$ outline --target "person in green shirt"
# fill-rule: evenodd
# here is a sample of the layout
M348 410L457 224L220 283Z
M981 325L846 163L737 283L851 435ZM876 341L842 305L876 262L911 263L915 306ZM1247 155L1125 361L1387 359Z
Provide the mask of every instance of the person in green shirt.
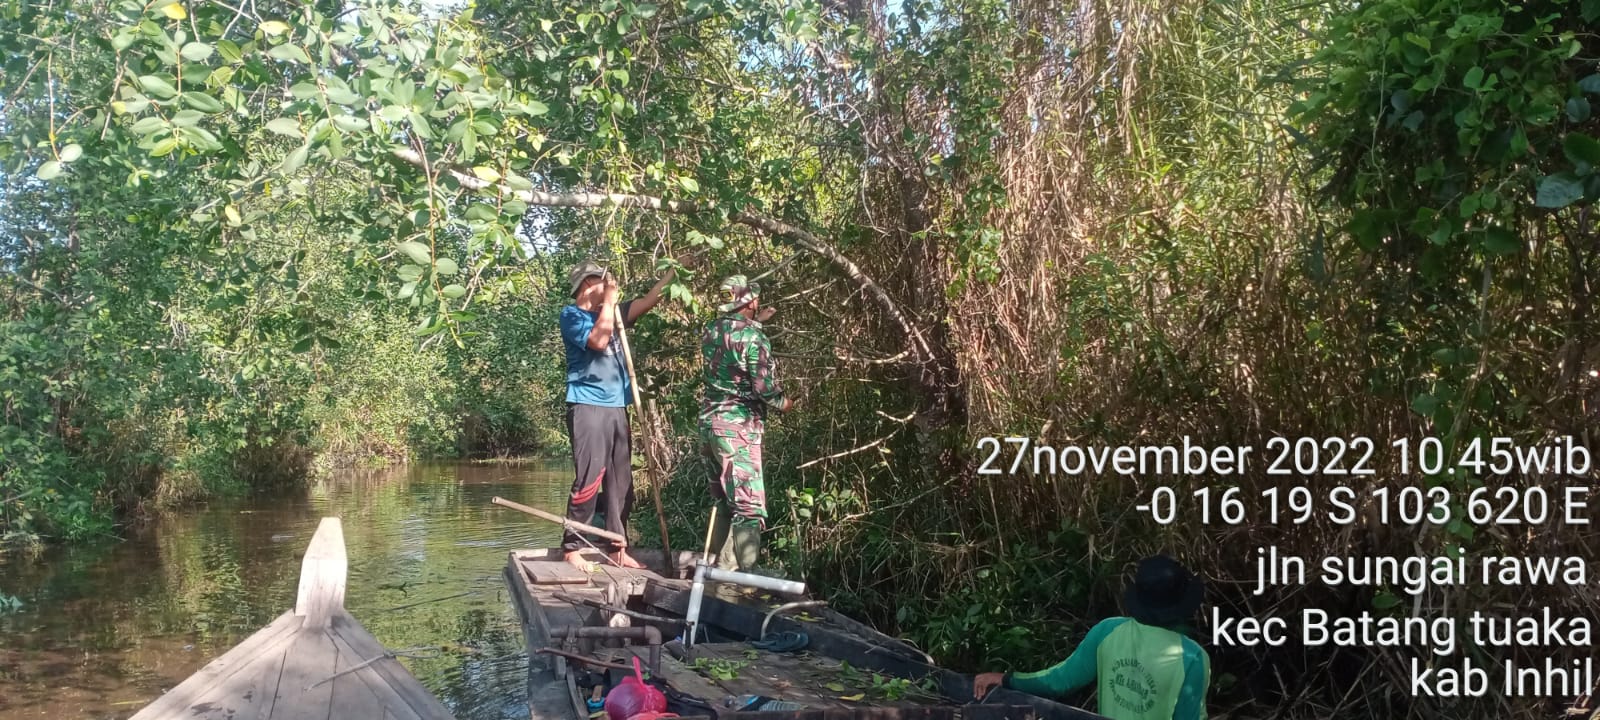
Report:
M1203 601L1204 583L1173 559L1163 555L1141 560L1123 601L1129 616L1110 618L1099 622L1066 660L1046 670L1028 673L982 673L975 678L974 695L981 699L997 685L1042 697L1057 698L1097 680L1098 713L1112 720L1204 720L1207 716L1204 700L1210 683L1210 658L1202 647L1182 632Z

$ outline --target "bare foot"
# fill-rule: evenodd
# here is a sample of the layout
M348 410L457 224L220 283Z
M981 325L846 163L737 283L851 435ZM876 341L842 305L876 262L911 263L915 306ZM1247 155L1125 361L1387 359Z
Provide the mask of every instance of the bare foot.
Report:
M630 568L643 569L645 566L633 558L624 550L620 550L611 556L613 561L619 566L625 568Z
M567 552L564 557L565 561L584 573L592 573L594 569L594 564L581 557L581 551Z

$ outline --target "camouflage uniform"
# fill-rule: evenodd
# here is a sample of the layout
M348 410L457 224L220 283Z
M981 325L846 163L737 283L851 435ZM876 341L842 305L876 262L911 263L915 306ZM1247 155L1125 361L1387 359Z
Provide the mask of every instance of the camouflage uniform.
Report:
M736 275L722 284L733 300L719 307L724 313L706 327L702 340L705 393L699 418L705 453L711 463L710 493L731 510L733 525L764 529L767 517L762 476L761 446L766 409L770 405L783 406L783 393L776 378L770 343L759 322L736 313L755 298L756 287Z

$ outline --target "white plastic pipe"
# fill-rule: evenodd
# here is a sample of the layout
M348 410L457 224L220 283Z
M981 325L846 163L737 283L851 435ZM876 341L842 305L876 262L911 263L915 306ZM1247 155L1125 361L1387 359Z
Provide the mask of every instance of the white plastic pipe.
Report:
M713 568L705 568L705 579L713 581L748 586L788 595L801 595L805 593L806 588L804 583L752 574Z
M793 595L803 595L806 589L804 583L752 574L718 569L702 562L697 565L685 618L686 627L684 640L686 647L693 647L696 638L706 582L720 582L753 587L779 593Z

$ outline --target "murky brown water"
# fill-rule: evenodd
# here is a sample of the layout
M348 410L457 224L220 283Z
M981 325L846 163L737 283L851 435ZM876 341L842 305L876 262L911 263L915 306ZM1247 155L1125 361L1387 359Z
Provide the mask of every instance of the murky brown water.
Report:
M390 650L429 647L437 656L402 660L461 720L527 718L524 645L500 576L508 550L558 543L559 529L489 503L495 495L559 512L569 483L569 466L556 462L538 466L423 465L376 472L351 472L293 493L221 502L164 517L117 544L53 549L35 557L0 556L0 595L16 596L23 603L19 612L0 611L0 718L125 718L294 605L301 556L321 516L341 516L350 562L346 608Z

